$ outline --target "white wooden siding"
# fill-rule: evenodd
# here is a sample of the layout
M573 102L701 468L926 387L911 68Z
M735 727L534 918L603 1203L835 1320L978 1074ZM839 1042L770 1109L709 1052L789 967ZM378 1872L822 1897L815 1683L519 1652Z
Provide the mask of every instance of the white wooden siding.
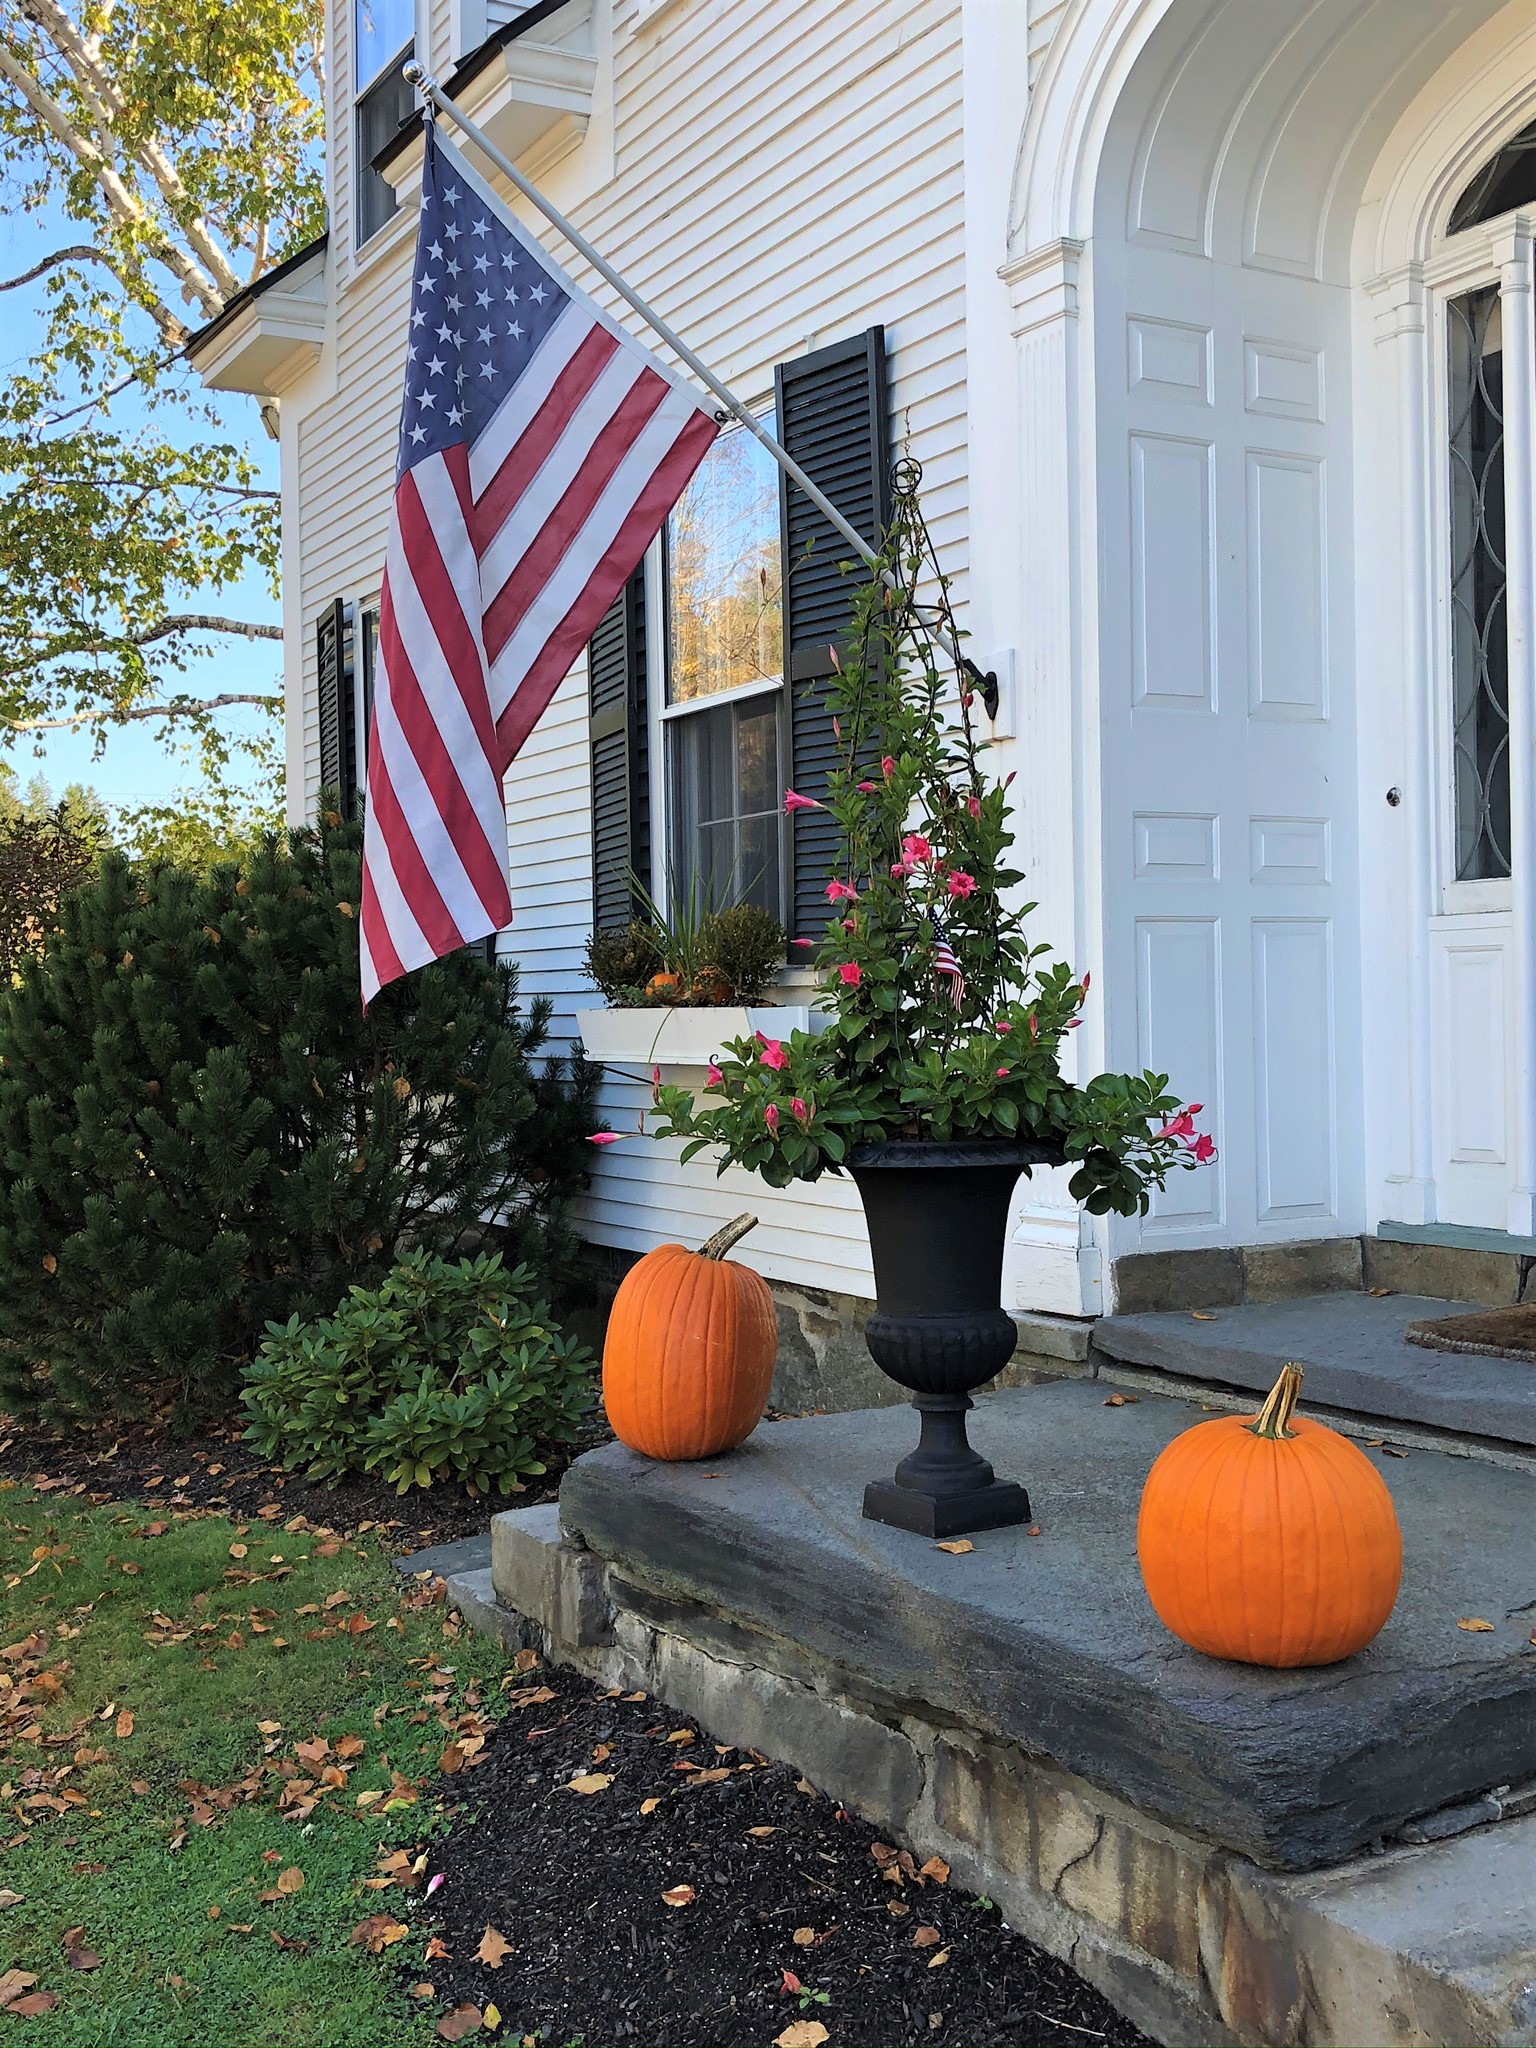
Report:
M552 197L745 397L769 394L774 363L881 321L887 329L894 437L924 463L926 508L961 605L965 595L966 442L960 0L679 0L646 23L616 0L612 60L614 178L596 188L580 148L549 177ZM310 623L337 594L361 600L378 589L392 483L411 257L408 239L355 265L350 246L350 106L333 105L334 391L300 422L302 617ZM779 1193L736 1171L718 1181L707 1158L680 1167L675 1148L636 1136L593 1156L593 1184L579 1221L592 1240L638 1250L672 1239L694 1242L748 1204L761 1219L752 1260L770 1276L841 1292L872 1293L864 1228L851 1184L828 1181ZM580 971L591 918L591 829L584 667L578 667L559 692L507 779L514 923L503 944L520 961L524 992L552 998L557 1044L572 1042L575 1010L596 1000ZM649 1089L610 1074L603 1100L614 1129L633 1131ZM312 634L305 655L305 803L319 780ZM429 0L434 63L452 35L451 0ZM347 7L334 8L335 79L350 78Z

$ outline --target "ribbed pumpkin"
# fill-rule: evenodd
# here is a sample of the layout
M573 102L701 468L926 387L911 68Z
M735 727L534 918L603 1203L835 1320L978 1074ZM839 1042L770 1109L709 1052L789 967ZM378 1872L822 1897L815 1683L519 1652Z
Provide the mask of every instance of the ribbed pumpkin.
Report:
M629 1447L657 1460L676 1461L710 1458L739 1445L759 1423L767 1401L776 1355L776 1315L769 1288L758 1272L725 1259L725 1253L756 1224L756 1218L742 1215L714 1235L696 1254L677 1244L662 1245L642 1258L624 1279L612 1307L604 1347L602 1373L604 1404L615 1435Z
M1401 1578L1401 1536L1391 1497L1379 1473L1358 1447L1328 1427L1294 1414L1302 1380L1301 1368L1287 1364L1257 1418L1227 1416L1199 1424L1174 1439L1154 1461L1143 1490L1137 1530L1138 1555L1146 1589L1157 1615L1174 1635L1207 1655L1277 1668L1324 1665L1351 1655L1373 1639L1392 1611Z

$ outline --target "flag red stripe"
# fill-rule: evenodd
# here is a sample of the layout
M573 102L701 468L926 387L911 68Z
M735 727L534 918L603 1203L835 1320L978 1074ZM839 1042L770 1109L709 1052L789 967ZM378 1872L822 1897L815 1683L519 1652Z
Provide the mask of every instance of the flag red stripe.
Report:
M469 799L399 633L387 580L378 629L391 702L400 728L463 867L487 915L492 917L507 900L505 874ZM486 721L489 717L488 700L482 707Z
M719 430L715 422L702 412L692 415L665 458L653 474L593 572L581 597L574 603L533 662L503 712L497 726L504 764L514 759L564 677L640 559Z
M618 468L671 388L649 367L642 372L591 445L571 483L489 605L485 613L484 640L487 661L493 663L567 553Z
M385 923L370 869L364 865L360 922L363 948L372 966L374 978L379 985L392 981L407 971L394 948Z
M544 401L509 451L476 503L471 528L478 554L485 551L561 437L576 410L620 346L616 338L603 328L595 326L566 363Z
M396 493L396 512L403 553L410 565L412 581L426 611L432 631L487 759L495 756L481 649L464 614L429 514L419 492L413 472L403 474ZM462 501L467 491L467 453L460 447L458 462L444 464Z
M437 888L399 803L382 753L370 761L369 778L370 802L386 844L397 881L421 932L439 957L463 944L462 937Z

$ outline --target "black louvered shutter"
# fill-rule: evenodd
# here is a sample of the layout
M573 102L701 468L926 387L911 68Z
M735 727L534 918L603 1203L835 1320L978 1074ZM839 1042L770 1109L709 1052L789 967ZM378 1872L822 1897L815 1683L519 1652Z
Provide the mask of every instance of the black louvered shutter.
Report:
M591 774L592 778L594 929L610 929L627 923L636 912L630 878L632 872L650 887L649 744L645 644L645 587L643 564L601 621L589 644Z
M316 628L321 787L338 791L343 816L352 815L358 789L358 762L352 621L350 607L336 599L321 616Z
M877 327L776 367L779 434L790 454L861 534L876 543L889 513L889 463L884 328ZM834 672L828 649L850 631L853 595L863 575L843 572L842 564L855 559L847 542L795 486L786 482L780 491L784 574L785 671L790 687L790 786L806 797L824 796L836 749L825 701L827 680ZM831 913L824 894L839 838L834 821L820 812L804 811L791 817L791 937L819 937Z

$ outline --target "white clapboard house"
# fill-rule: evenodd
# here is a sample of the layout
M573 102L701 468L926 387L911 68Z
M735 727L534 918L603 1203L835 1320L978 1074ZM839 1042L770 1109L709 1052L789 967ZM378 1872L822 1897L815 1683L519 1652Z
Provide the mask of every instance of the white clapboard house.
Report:
M1006 1272L1011 1306L1089 1316L1111 1304L1116 1263L1133 1255L1385 1237L1536 1252L1536 313L1536 0L538 0L331 0L328 238L266 275L193 344L209 384L257 394L281 419L289 802L301 816L323 782L358 785L396 441L421 135L401 65L413 52L783 437L857 522L876 520L893 451L915 454L972 649L1003 678L994 758L1013 771L1038 933L1094 973L1084 1065L1156 1066L1205 1107L1220 1159L1179 1179L1143 1222L1083 1220L1049 1176L1020 1198ZM588 931L625 914L630 866L667 882L725 861L802 936L825 914L826 843L779 811L784 786L816 792L823 727L811 692L848 600L833 548L741 433L723 435L687 511L700 550L658 545L507 777L515 926L502 940L571 1040L595 999L580 970ZM858 1203L846 1182L776 1193L639 1138L595 1156L583 1230L619 1252L701 1237L750 1200L762 1219L753 1258L783 1288L868 1297L872 1283ZM677 587L696 559L789 566L779 637L753 673L669 658L678 603L709 613L709 577ZM655 1018L605 1033L602 1047L647 1069ZM649 1091L610 1069L609 1117L628 1128Z

